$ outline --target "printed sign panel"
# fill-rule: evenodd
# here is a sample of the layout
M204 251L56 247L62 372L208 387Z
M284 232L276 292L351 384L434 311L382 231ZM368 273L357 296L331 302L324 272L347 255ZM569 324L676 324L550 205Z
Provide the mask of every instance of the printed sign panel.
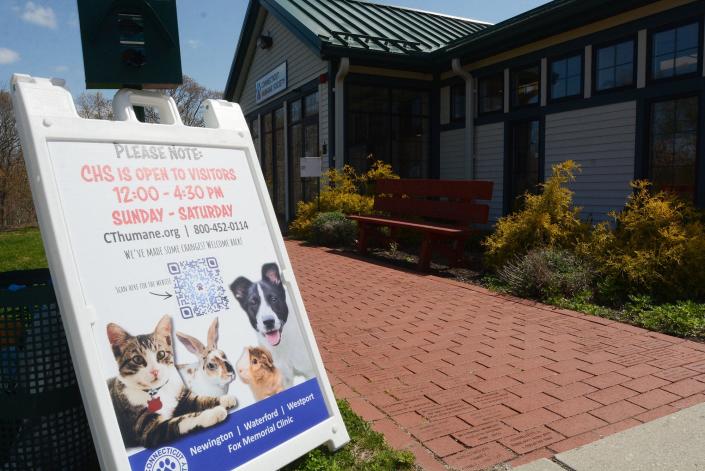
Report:
M300 176L303 178L313 178L322 176L322 157L301 157L300 160Z
M145 146L128 142L102 143L50 142L49 149L73 246L82 247L75 255L87 303L95 308L105 335L97 338L108 386L132 468L142 471L165 443L182 454L191 467L212 470L230 469L264 450L329 417L294 310L284 288L265 218L258 204L254 181L242 151L201 147Z
M67 261L75 269L77 284L60 298L69 336L80 334L81 329L72 327L66 298L92 308L92 341L71 349L78 369L94 364L85 374L97 376L98 392L82 391L103 408L109 396L108 418L94 419L91 426L119 429L108 445L125 457L116 468L137 471L168 470L232 470L268 453L330 420L341 420L316 350L298 293L292 292L291 270L282 268L284 250L270 203L260 198L267 194L252 149L175 144L166 141L146 143L128 138L139 133L125 132L123 137L85 141L46 138L45 156L27 157L31 175L37 173L36 162L43 162L45 181L58 190L51 201L55 217L50 224L47 211L39 210L43 234L65 234L68 250L58 254L48 249L53 277ZM270 462L284 464L323 442L318 435L316 441L301 445L289 458L277 457ZM343 427L337 425L330 430L342 430L343 443L348 439ZM147 132L144 124L135 123L136 128ZM43 191L34 188L35 197Z
M256 92L256 103L259 103L279 94L287 89L287 63L284 62L255 82Z

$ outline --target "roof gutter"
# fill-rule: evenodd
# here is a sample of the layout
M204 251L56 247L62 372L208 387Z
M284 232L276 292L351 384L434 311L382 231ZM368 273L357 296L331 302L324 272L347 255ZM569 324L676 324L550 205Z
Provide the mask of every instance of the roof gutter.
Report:
M344 101L345 96L344 89L344 81L349 72L350 62L348 57L343 57L340 61L339 69L336 75L335 82L335 154L334 159L336 169L342 169L344 164L344 112Z
M474 82L472 74L464 69L459 58L452 58L452 71L465 80L465 147L464 172L463 178L468 179L475 179L475 159L474 150L475 146L474 139L474 133L475 129L474 122Z

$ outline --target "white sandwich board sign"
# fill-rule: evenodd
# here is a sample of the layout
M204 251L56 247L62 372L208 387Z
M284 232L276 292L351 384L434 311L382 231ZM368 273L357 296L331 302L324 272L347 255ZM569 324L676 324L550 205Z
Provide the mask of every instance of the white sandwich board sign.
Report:
M41 230L75 368L102 469L126 471L259 470L277 469L323 443L335 450L349 440L322 363L243 115L237 104L210 99L204 103L206 128L184 127L173 100L152 92L118 91L113 103L117 121L86 120L78 117L71 95L60 81L16 75L11 79L14 107ZM134 105L158 108L161 124L144 124L135 119Z

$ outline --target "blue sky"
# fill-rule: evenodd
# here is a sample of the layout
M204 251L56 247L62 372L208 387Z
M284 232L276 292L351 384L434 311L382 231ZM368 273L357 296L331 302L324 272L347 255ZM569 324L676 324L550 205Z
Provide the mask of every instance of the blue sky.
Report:
M40 76L60 77L66 79L71 90L75 96L83 92L85 87L76 0L0 0L0 86L7 85L12 73L17 72ZM177 0L183 71L207 87L218 90L223 90L239 35L247 5L247 0ZM495 23L545 3L548 0L433 0L384 0L379 3L388 3L412 8L427 9L447 14L479 19Z

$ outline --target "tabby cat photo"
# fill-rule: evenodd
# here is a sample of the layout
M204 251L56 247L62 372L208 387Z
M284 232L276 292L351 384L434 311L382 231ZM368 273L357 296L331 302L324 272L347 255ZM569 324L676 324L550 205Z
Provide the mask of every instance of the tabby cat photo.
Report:
M114 322L107 325L107 334L119 371L117 376L108 380L108 385L125 446L154 448L196 431L212 426L225 420L229 410L237 406L237 399L232 395L211 396L194 394L185 387L175 365L172 332L172 319L168 314L160 319L152 333L133 336Z

